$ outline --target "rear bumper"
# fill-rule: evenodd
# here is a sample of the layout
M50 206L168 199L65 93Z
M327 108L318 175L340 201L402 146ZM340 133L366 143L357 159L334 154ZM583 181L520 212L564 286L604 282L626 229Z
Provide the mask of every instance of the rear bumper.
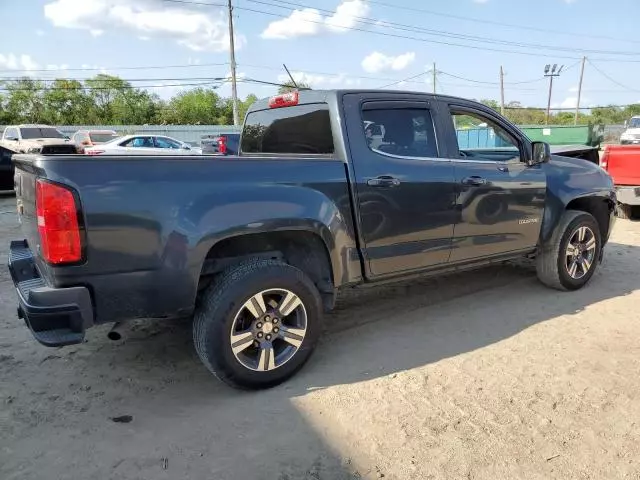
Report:
M43 345L53 347L75 344L83 342L86 329L94 325L93 312L91 299L88 289L84 287L51 288L41 276L35 263L33 255L26 241L11 241L8 267L17 292L19 302L18 311L18 316L24 319L35 338Z
M616 186L616 192L617 202L628 205L640 205L640 186Z

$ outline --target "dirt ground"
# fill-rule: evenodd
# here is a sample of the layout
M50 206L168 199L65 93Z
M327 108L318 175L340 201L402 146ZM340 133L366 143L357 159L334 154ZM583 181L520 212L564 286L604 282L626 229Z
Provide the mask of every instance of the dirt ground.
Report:
M252 393L235 391L216 381L199 362L193 349L189 322L136 322L126 339L115 343L106 338L108 327L92 328L85 344L53 350L38 345L15 313L15 293L6 268L0 267L0 478L4 480L53 479L336 479L359 478L416 479L549 479L640 479L640 310L634 307L640 302L640 223L619 220L600 269L587 289L572 293L553 292L538 284L530 265L508 265L456 276L383 287L345 295L337 311L327 318L328 331L315 356L295 378L274 390ZM0 198L0 263L5 264L7 240L20 237L13 211L15 198ZM114 422L114 417L130 416L130 423Z

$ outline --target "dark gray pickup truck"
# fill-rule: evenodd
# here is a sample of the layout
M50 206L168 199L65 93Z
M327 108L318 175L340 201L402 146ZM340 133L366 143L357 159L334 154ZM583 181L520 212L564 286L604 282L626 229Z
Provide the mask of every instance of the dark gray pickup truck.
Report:
M280 383L300 369L312 353L320 335L322 312L332 308L338 289L418 275L437 275L523 256L536 256L539 280L554 289L573 290L586 285L599 264L614 221L615 192L610 177L597 165L578 159L550 155L548 145L529 141L514 125L481 104L448 96L388 91L303 91L278 96L255 103L245 118L239 156L109 157L15 155L17 206L25 240L11 242L9 266L19 297L18 312L39 342L51 347L79 343L92 325L136 319L194 316L193 331L195 347L204 364L218 377L233 386L262 389Z

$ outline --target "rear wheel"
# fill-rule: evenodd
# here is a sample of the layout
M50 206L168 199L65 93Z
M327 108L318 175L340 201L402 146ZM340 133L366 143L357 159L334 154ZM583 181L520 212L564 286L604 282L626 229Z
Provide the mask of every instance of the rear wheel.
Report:
M541 282L550 287L561 290L576 290L583 287L593 275L598 263L602 246L599 227L594 217L586 212L569 210L565 212L549 242L540 249L537 256L537 274Z
M233 267L221 274L220 279L209 287L194 319L194 341L198 355L211 372L225 382L235 387L255 389L272 387L286 380L298 371L311 356L321 332L321 298L314 284L301 270L279 261L257 259Z

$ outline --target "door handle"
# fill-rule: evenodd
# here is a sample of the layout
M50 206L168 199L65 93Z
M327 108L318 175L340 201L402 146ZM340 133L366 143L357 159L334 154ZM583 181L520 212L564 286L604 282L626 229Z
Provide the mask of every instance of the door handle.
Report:
M488 183L486 179L479 176L471 176L467 177L462 180L462 184L472 186L477 186L484 185Z
M367 185L374 187L394 187L400 185L400 180L394 177L389 176L381 176L367 180Z

